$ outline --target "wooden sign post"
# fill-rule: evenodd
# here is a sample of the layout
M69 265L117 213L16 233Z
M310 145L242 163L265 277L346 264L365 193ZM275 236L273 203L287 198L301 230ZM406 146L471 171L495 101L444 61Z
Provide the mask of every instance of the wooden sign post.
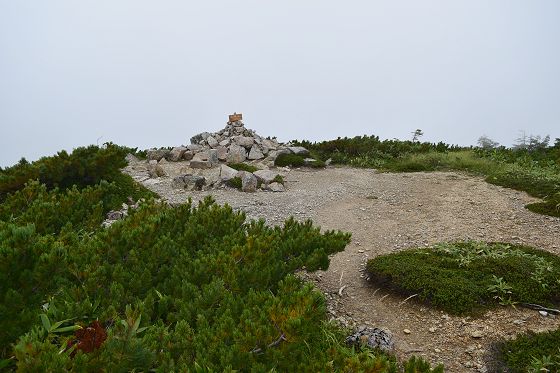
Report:
M240 112L239 114L234 112L234 114L229 115L229 122L234 122L243 120L242 119L242 115Z

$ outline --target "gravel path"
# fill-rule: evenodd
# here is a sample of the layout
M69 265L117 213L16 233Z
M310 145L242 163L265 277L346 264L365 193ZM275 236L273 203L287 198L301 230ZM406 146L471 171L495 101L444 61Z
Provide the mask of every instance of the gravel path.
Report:
M524 193L487 184L482 179L455 173L416 173L404 174L378 173L374 170L343 168L330 168L323 170L293 170L285 173L287 191L283 193L259 192L250 194L228 189L203 192L188 192L171 189L171 178L147 179L143 164L126 167L125 171L171 203L184 203L190 196L195 201L211 194L218 203L227 203L234 208L244 210L249 218L263 218L270 224L279 224L291 215L299 219L310 218L324 229L338 229L352 233L352 242L344 251L333 256L329 271L304 275L326 294L330 316L345 325L371 325L391 330L394 336L397 357L401 359L420 354L433 363L444 363L448 372L492 372L492 347L495 342L527 330L540 331L560 328L560 317L544 317L535 311L518 308L497 308L476 319L450 316L423 305L412 299L407 301L369 283L364 269L367 259L399 250L433 244L437 242L469 239L527 244L560 254L560 219L535 214L525 209L524 205L535 200ZM165 170L171 175L180 173L180 164L171 164Z

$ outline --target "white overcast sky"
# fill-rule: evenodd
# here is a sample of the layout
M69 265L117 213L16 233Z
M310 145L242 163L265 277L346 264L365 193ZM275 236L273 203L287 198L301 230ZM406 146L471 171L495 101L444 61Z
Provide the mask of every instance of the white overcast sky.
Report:
M223 129L229 112L243 112L246 126L265 136L276 136L281 140L299 139L320 140L367 134L388 138L408 139L417 127L425 132L424 140L471 145L483 134L509 146L523 129L527 134L560 136L560 0L363 0L203 1L175 0L0 0L0 166L12 165L23 156L30 161L63 149L109 141L140 148L180 145L199 132Z

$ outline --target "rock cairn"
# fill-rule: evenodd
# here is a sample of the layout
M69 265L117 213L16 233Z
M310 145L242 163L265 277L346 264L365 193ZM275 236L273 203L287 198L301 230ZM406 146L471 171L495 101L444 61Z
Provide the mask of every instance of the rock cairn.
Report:
M219 168L219 182L212 181L211 183L203 176L204 172L200 172L196 175L189 173L178 176L173 179L173 187L191 190L202 190L222 185L235 178L239 178L241 182L241 190L247 192L253 192L260 188L264 190L277 192L284 191L284 186L278 178L279 173L271 170L277 157L281 154L294 154L302 156L308 156L309 152L306 148L279 143L276 138L265 138L259 135L253 130L246 128L242 120L242 115L235 113L230 116L225 128L215 133L203 132L191 137L189 145L175 147L171 149L151 149L147 151L148 167L148 174L153 178L167 176L161 163L170 162L187 162L188 168L202 171ZM226 165L248 163L257 164L261 169L253 173L246 171L238 171Z

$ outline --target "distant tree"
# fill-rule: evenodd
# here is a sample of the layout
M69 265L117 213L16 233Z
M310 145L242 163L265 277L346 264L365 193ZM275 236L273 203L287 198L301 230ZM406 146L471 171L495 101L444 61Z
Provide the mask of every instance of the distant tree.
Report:
M419 141L419 138L423 136L424 134L422 130L420 129L416 129L413 133L412 131L413 138L412 136L412 141L415 142Z
M560 148L560 138L556 138L555 140L554 147L556 148Z
M485 149L494 149L498 147L499 145L499 143L489 138L488 136L484 135L480 137L479 138L477 142L480 148Z
M531 152L541 150L547 148L549 144L550 140L550 135L548 135L543 138L539 135L532 135L527 136L524 131L521 131L520 136L516 140L515 144L513 145L513 149L518 150L527 150Z

